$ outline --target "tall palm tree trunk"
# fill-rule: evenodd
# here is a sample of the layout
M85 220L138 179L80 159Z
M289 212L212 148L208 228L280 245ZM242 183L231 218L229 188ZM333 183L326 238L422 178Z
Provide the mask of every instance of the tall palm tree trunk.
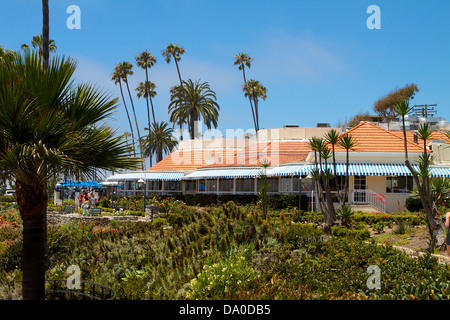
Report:
M124 102L124 107L126 112L130 127L132 139L133 145L133 151L135 157L136 155L135 149L135 145L133 129L131 121L126 103L124 98L123 91L121 83L121 80L119 80L119 85L122 98L123 104Z
M136 125L136 130L137 130L139 145L141 158L142 156L143 158L142 145L139 128L137 119L136 114L132 97L130 91L128 83L128 81L126 81L127 90L129 94L130 102L131 100L132 109ZM142 169L144 169L144 164L142 161Z
M251 108L252 114L255 130L257 132L256 120L255 115L253 104L250 96L249 95L249 100ZM246 85L247 83L245 73L245 67L243 67L242 70L243 70L243 74L244 84Z
M149 132L149 143L151 140L151 125L149 107L149 99L150 101L153 119L153 124L156 124L156 120L155 116L153 103L152 100L150 93L148 93L146 101L147 103L148 124ZM149 155L150 167L152 167L152 153L151 151ZM146 80L148 84L148 69L146 66L145 70L146 74Z
M48 0L42 0L43 25L42 31L43 41L43 63L45 67L48 67L49 59L49 11Z
M23 223L23 238L22 261L23 283L23 300L45 300L45 275L47 260L47 214L48 194L44 185L38 188L34 186L25 185L16 180L16 198Z

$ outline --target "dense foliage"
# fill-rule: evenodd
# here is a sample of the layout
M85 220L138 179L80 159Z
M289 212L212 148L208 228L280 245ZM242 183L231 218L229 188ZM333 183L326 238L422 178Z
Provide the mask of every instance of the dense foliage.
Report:
M422 221L421 214L405 213L389 215L353 213L350 227L334 227L334 237L328 239L318 227L320 221L319 214L293 210L269 211L268 220L263 220L257 209L251 206L238 206L231 202L218 206L205 208L191 207L180 201L167 201L169 208L151 223L147 222L121 223L113 220L109 226L100 227L93 224L72 223L53 227L48 230L49 267L46 278L67 279L67 268L71 265L79 265L83 279L108 286L116 290L116 299L446 299L450 298L450 271L448 266L439 264L434 256L426 255L416 260L389 246L381 246L372 241L366 227L360 225L377 223L382 220L398 221L403 219L411 224ZM1 228L0 267L0 299L20 298L12 280L20 280L21 251L20 220L10 211L2 211L2 224L9 223L8 228ZM381 274L381 288L377 290L368 288L368 268L372 265L380 266Z

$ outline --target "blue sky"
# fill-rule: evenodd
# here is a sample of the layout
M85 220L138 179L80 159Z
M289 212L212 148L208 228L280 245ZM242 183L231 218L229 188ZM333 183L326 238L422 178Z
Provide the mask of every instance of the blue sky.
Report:
M274 1L226 0L156 0L152 1L122 0L50 0L50 38L54 39L58 47L57 52L76 59L78 63L76 75L78 81L95 83L116 97L120 97L120 90L110 80L113 68L118 62L129 61L134 64L134 76L130 79L131 91L145 78L144 71L137 68L134 58L141 50L148 50L157 57L157 63L150 71L150 78L157 86L158 94L154 101L157 121L168 121L169 88L178 83L175 65L164 62L161 52L169 43L181 44L186 50L179 64L183 79L208 81L216 94L221 108L218 129L225 135L227 129L253 129L249 103L242 93L242 74L233 63L233 56L242 51L254 58L251 69L246 71L247 79L258 79L267 89L267 100L260 103L260 128L280 127L287 123L308 127L325 122L333 126L361 112L372 112L374 102L389 92L410 83L416 83L420 90L413 101L414 104L438 104L438 116L450 119L450 36L450 2L446 0L421 1L415 0L370 0L282 0ZM42 27L41 1L30 0L0 1L0 44L7 49L18 49L22 43L30 43L32 36L41 33ZM365 12L371 4L378 5L381 11L381 30L369 30L365 22L371 15ZM81 30L67 29L66 22L70 15L66 11L69 5L78 5L81 10ZM130 130L122 105L111 124L120 132ZM146 102L134 96L141 133L146 125Z

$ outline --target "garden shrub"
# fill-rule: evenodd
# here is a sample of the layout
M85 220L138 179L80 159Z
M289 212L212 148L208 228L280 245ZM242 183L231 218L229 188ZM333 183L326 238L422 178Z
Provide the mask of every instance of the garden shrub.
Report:
M423 206L420 198L416 197L407 197L405 201L405 206L408 211L413 212L418 212L421 210L423 210Z
M332 233L334 236L339 237L349 237L360 240L365 240L370 238L370 231L367 229L358 230L346 228L347 227L337 226L333 226L332 228L331 226Z
M321 230L317 229L316 225L310 225L297 223L293 223L289 225L288 224L285 238L285 242L293 246L294 250L295 249L305 246L305 244L312 242L316 242L320 240L321 236L325 234Z
M232 296L234 291L237 291L240 287L245 285L258 277L257 273L252 267L250 262L246 257L244 253L239 251L235 252L232 252L217 262L205 264L202 271L193 279L190 282L193 290L185 292L185 297L189 299L224 299L228 295Z

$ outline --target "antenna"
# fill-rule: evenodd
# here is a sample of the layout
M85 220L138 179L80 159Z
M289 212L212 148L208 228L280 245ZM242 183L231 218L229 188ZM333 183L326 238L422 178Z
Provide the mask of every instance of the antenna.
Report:
M413 115L420 117L420 116L423 117L427 118L429 115L432 116L436 114L438 109L434 108L438 105L436 104L426 104L424 105L414 105L413 108Z

